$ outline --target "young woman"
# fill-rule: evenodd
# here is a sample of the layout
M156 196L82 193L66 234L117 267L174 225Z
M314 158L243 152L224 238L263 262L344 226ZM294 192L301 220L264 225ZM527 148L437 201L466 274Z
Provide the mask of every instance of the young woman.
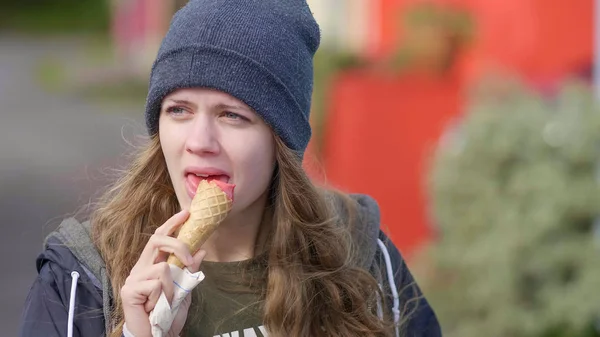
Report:
M171 297L174 285L165 261L168 254L175 253L192 271L202 270L207 278L184 300L169 334L175 336L441 336L438 322L396 249L379 228L379 210L374 200L364 195L347 195L314 187L301 167L302 157L311 135L309 116L313 76L313 57L320 42L320 30L304 0L192 0L175 15L152 70L145 116L151 139L119 180L100 201L89 222L80 223L69 218L46 240L46 250L37 258L38 277L32 287L24 310L20 336L150 336L149 315L162 292ZM216 179L236 184L233 209L214 235L193 255L172 235L185 220L196 187L202 179Z

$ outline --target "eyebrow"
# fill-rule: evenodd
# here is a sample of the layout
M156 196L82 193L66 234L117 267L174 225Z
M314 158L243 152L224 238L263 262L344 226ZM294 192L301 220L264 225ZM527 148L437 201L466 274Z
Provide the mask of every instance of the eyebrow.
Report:
M190 101L183 99L179 99L167 98L161 106L161 110L167 108L167 106L175 104L179 105L183 105L190 106L194 109L198 109L197 108L196 104L195 104Z
M249 107L245 106L236 104L218 104L216 107L216 108L221 109L232 109L245 110L254 111Z
M216 106L217 109L231 109L248 110L253 112L253 109L249 107L241 105L235 104L226 104L222 103L217 105ZM195 107L196 107L196 104L195 104L190 101L183 99L175 99L169 98L165 101L170 102L168 101L172 102L176 104L189 105Z
M169 101L177 104L190 105L194 105L195 107L195 104L187 100L183 99L177 99L167 98L166 100L167 102Z

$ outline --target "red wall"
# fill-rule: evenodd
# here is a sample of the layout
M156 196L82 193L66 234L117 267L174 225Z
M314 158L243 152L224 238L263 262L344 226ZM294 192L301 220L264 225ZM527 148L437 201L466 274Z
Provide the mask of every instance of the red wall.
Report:
M350 72L340 75L334 83L329 98L328 116L320 164L311 146L307 158L307 168L313 177L322 180L324 174L328 184L346 191L370 194L377 199L382 209L382 221L394 241L407 256L433 235L432 222L428 217L425 181L427 159L430 150L436 143L450 119L459 115L463 108L463 86L475 82L490 70L518 74L536 85L545 85L559 81L570 73L590 64L592 57L592 0L438 0L434 2L464 7L473 14L477 25L476 40L458 65L456 77L437 78L421 75L387 76L366 72ZM398 20L403 9L420 0L373 0L374 12L371 36L375 37L366 53L374 60L388 55L402 37Z
M344 191L366 193L372 196L379 202L382 213L382 224L395 243L408 254L433 234L425 213L426 203L424 192L424 174L429 150L434 146L448 121L457 115L461 100L458 86L453 80L421 76L383 77L374 73L364 72L353 72L340 75L335 82L331 96L323 152L323 164L326 175L326 183Z
M519 74L533 81L545 81L562 78L566 73L578 70L588 65L593 56L593 0L393 0L373 0L373 11L371 19L371 36L375 37L365 54L375 59L388 55L402 38L403 34L398 21L405 9L414 4L427 1L466 9L472 14L477 26L476 37L469 54L469 59L464 69L464 78L470 82L475 81L488 71L507 71Z

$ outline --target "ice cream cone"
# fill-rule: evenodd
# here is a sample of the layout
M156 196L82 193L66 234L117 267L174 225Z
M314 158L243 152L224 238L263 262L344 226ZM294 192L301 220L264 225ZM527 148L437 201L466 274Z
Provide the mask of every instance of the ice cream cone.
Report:
M213 180L212 181L202 180L198 186L196 194L192 201L190 209L190 216L181 227L177 235L177 239L185 243L188 247L192 255L196 253L224 219L225 219L231 209L233 201L233 186L219 181ZM168 257L167 263L175 265L183 269L185 265L173 254Z

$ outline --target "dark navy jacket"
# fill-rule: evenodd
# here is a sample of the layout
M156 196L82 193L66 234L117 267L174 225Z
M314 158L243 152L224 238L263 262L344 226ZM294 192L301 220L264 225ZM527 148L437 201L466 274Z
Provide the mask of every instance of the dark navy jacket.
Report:
M74 272L78 275L75 288L72 336L97 337L104 336L107 327L105 318L109 311L111 293L105 289L110 289L102 263L98 261L97 252L89 247L91 243L85 229L89 230L89 223L79 224L75 219L67 219L61 226L55 235L50 235L46 242L46 248L36 260L38 275L31 288L24 307L20 330L20 337L59 337L67 336L69 312ZM365 234L363 242L374 241L370 246L369 265L381 265L383 270L378 274L385 293L389 294L386 302L391 310L394 305L393 291L398 290L397 307L401 313L411 312L407 322L402 324L400 336L417 337L441 337L440 326L433 311L419 289L398 250L378 227L374 231L368 226L360 233ZM393 287L388 281L387 265L393 272ZM372 208L371 201L358 199L362 206ZM379 221L377 209L376 217L375 221Z

